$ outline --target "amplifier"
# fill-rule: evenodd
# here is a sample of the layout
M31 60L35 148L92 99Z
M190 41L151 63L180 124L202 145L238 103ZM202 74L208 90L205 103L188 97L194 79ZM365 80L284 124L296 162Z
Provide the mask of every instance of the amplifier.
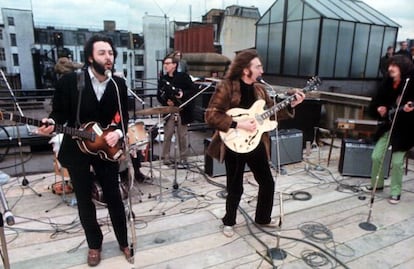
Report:
M205 163L204 164L204 172L211 177L224 176L226 173L224 161L223 163L221 163L215 159L214 159L206 153L207 148L211 141L211 138L206 138L204 141L204 149L205 154L204 159ZM248 166L246 164L245 168L245 172L250 170Z
M367 142L354 139L343 139L342 142L338 170L341 174L346 176L367 177L371 177L371 173L372 163L371 155L373 151L375 145ZM388 149L385 158L383 166L384 172L384 178L387 178L389 176L389 172L391 159L391 149Z
M270 132L271 146L271 158L272 164L276 167L278 167L278 152L279 150L280 161L280 165L283 165L292 163L301 162L303 153L303 131L296 129L283 129L278 132L279 136L277 140L275 131Z

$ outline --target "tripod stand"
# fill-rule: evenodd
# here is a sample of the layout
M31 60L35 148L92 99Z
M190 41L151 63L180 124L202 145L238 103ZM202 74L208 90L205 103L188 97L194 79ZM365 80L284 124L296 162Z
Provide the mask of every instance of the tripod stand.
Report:
M16 122L15 127L16 125L18 147L19 149L19 153L23 178L21 183L23 187L27 187L32 190L33 194L34 193L41 198L42 194L33 189L29 184L30 183L29 181L26 177L26 173L23 155L21 136L20 130L19 127ZM24 117L24 113L23 113L17 100L12 89L11 88L3 71L0 68L0 72L2 76L2 79L5 83L8 89L14 103L15 109L17 109L22 117ZM27 128L29 132L31 132L30 128L26 125Z

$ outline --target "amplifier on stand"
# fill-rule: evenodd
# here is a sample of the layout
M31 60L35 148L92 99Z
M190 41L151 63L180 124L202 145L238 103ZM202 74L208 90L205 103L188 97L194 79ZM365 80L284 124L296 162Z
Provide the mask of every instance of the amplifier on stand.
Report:
M275 131L270 132L271 144L271 159L272 163L276 168L278 165L278 151L279 149L280 161L280 165L300 162L302 161L303 149L302 147L303 143L303 131L296 129L286 129L278 131L279 138L277 140Z
M372 161L371 156L375 145L367 142L354 139L343 139L342 142L338 170L341 174L346 176L367 177L371 177ZM389 172L391 159L391 150L388 148L383 165L384 173L384 178L387 178L389 176Z
M204 172L211 177L222 176L226 174L225 166L224 162L222 163L221 163L215 159L214 159L206 153L208 145L210 144L211 140L211 138L207 138L204 140L205 156L204 161L205 159L204 168ZM247 164L246 164L245 168L245 172L250 170Z

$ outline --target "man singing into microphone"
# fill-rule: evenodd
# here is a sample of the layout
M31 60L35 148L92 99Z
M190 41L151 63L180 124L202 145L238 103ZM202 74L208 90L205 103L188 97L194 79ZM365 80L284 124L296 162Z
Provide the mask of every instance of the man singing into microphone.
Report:
M90 38L85 45L84 50L86 64L81 74L73 73L66 74L57 82L53 100L52 111L48 119L42 121L50 124L38 128L38 134L51 134L54 129L53 123L60 124L65 124L69 127L78 128L93 121L100 124L102 131L94 125L94 130L97 135L102 132L104 136L104 143L96 146L106 149L119 146L125 134L125 127L128 123L127 98L127 87L123 79L112 75L117 52L111 39L102 35L97 35ZM125 210L119 189L118 177L119 165L117 161L104 159L97 155L84 153L71 135L65 134L58 155L59 162L68 170L76 196L79 215L89 249L87 256L87 262L90 267L100 264L103 235L97 217L95 205L92 200L92 188L94 180L98 181L102 188L104 200L107 205L114 232L121 251L128 261L132 257L128 244L127 226ZM109 126L116 126L112 130L105 133L104 129ZM91 173L91 167L93 171L95 176Z
M246 153L237 153L225 146L218 131L227 132L230 128L243 129L249 132L256 132L260 127L254 118L249 118L236 122L231 116L226 113L229 109L237 108L249 109L258 98L265 100L267 108L273 107L273 102L262 84L254 83L260 79L263 72L263 68L257 52L253 50L246 50L237 54L223 80L220 82L210 100L205 116L206 123L217 130L213 136L212 140L207 150L208 154L222 162L224 157L227 180L226 214L223 218L223 234L228 237L233 236L234 232L233 227L236 223L236 214L243 191L243 176L246 163L249 167L259 185L255 218L257 224L270 227L275 227L279 224L271 218L275 186L269 165L270 151L270 141L268 133L264 133L259 144L253 151ZM292 108L302 102L306 96L297 90L291 90L289 94L295 94L296 100L291 103L287 110L280 110L277 114L277 120L288 118L293 116Z

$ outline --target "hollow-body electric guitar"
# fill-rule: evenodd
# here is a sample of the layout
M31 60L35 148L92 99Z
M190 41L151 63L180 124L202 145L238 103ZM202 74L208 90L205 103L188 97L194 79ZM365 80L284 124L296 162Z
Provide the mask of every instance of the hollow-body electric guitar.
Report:
M78 129L57 124L54 124L54 131L60 133L69 134L75 139L81 151L87 154L97 155L102 159L115 162L122 156L123 152L122 142L118 142L115 146L111 147L107 144L104 138L108 133L115 130L117 126L109 125L105 128L102 128L98 122L88 122ZM8 120L31 125L39 127L45 125L42 121L22 116L7 112L0 112L0 120Z
M248 119L252 119L256 121L257 128L253 133L242 129L231 128L226 132L220 131L220 137L227 147L238 153L247 153L252 151L257 147L260 142L262 134L265 132L271 131L277 127L277 121L268 119L273 115L279 111L287 107L296 97L292 95L270 108L265 110L265 100L257 100L249 109L235 108L229 109L226 113L232 117L233 121L237 122ZM301 90L305 93L317 89L321 82L318 77L314 77L308 81L306 86Z

